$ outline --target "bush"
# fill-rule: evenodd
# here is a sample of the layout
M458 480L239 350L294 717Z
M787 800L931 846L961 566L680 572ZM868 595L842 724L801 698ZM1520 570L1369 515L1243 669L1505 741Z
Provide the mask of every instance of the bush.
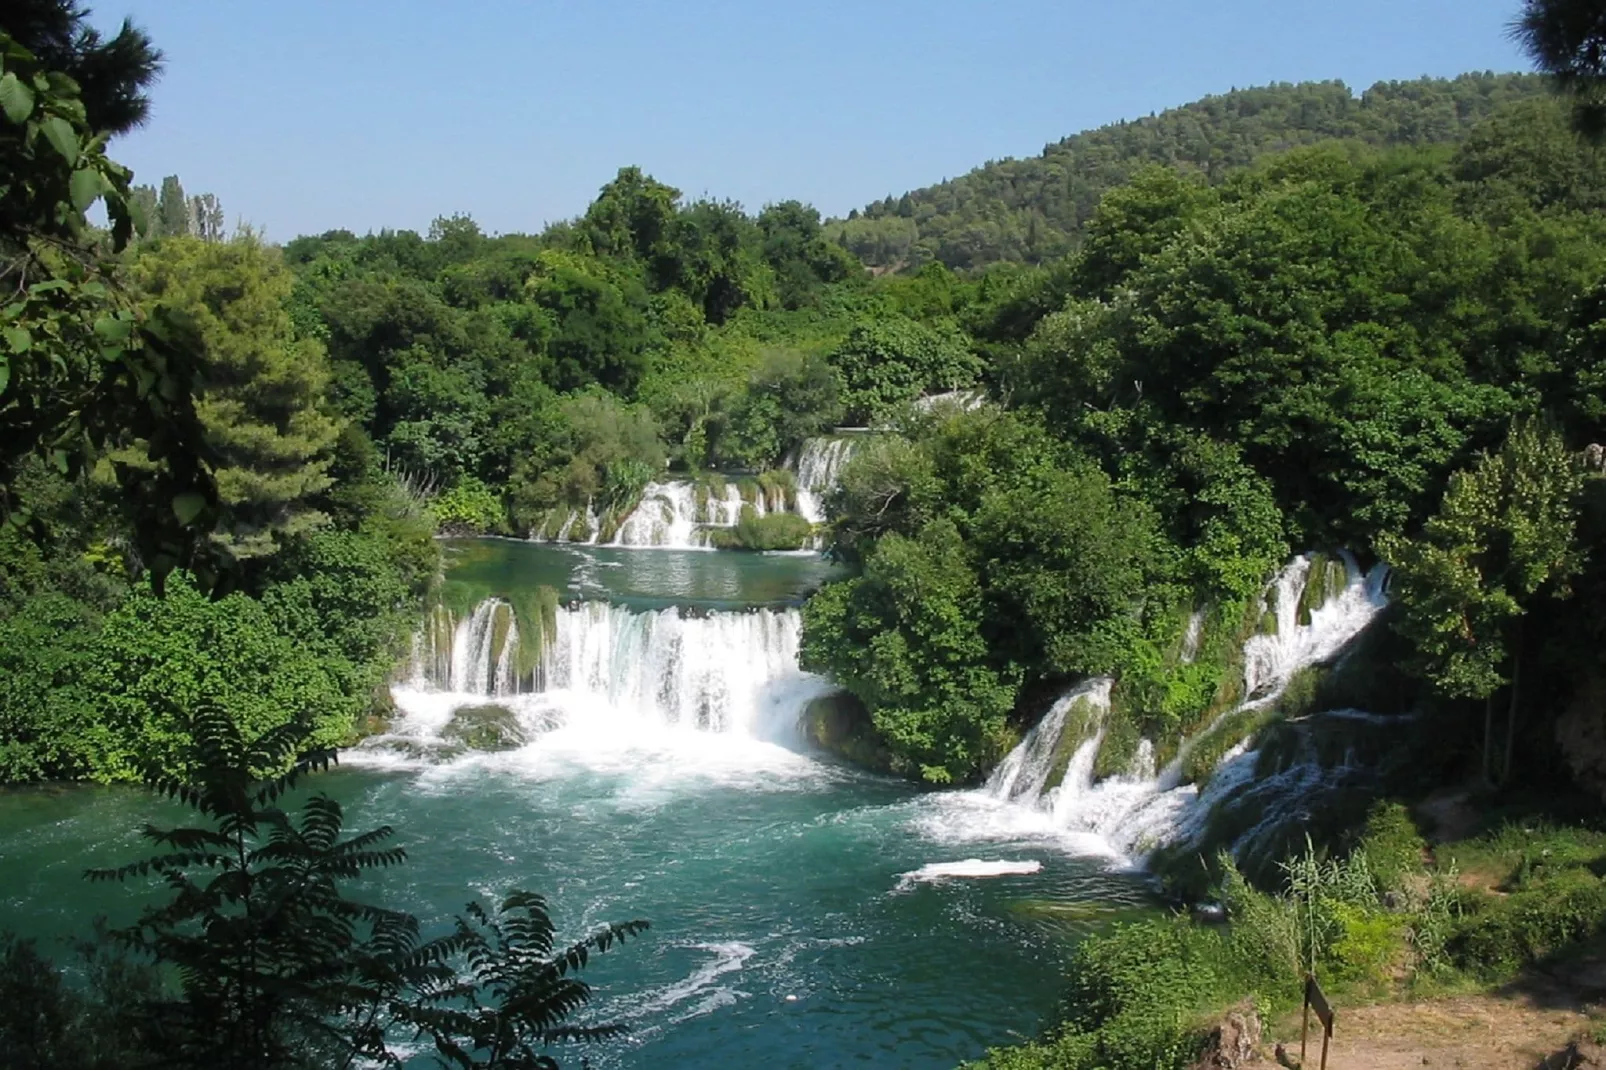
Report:
M1106 1067L1135 1067L1180 1070L1191 1063L1204 1041L1203 1018L1220 998L1224 979L1219 966L1226 959L1223 935L1216 931L1194 928L1179 918L1120 926L1084 941L1073 954L1062 1022L1043 1041L1017 1048L994 1050L977 1067L1001 1070L1036 1068L1059 1070L1099 1070Z
M312 739L317 746L332 747L346 741L367 697L346 694L326 660L307 648L304 636L286 636L263 604L237 593L216 601L208 600L179 573L168 581L165 597L157 597L148 587L136 589L125 604L107 617L93 647L83 679L85 688L98 699L96 722L89 728L90 776L99 781L136 780L153 768L167 775L183 776L195 759L187 727L189 713L205 700L227 709L249 741L293 720L303 719L313 726Z
M798 550L806 546L812 534L812 525L802 517L791 513L777 513L759 516L751 505L743 505L738 523L730 529L714 529L710 535L711 544L719 549L758 551Z
M1520 890L1502 898L1486 897L1459 921L1449 941L1449 949L1455 963L1464 969L1491 980L1505 979L1523 967L1544 959L1573 943L1601 935L1606 929L1606 885L1587 869L1575 869L1541 884Z
M430 504L430 510L441 531L452 534L484 534L505 533L510 530L507 513L501 498L476 477L463 477L455 486L439 495Z
M1401 891L1410 875L1421 873L1427 845L1405 806L1396 802L1380 802L1374 806L1368 818L1359 849L1364 853L1381 889L1386 892Z

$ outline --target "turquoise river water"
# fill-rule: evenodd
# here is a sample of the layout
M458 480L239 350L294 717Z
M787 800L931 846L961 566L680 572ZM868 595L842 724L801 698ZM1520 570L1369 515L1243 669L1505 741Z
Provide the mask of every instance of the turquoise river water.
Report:
M797 600L830 572L817 558L661 550L587 551L488 541L454 546L453 582L475 585L489 600L534 583L552 586L565 602L534 680L497 683L498 642L463 615L450 651L420 652L410 679L395 688L400 715L394 736L369 741L314 784L344 802L352 830L392 823L410 862L356 890L440 925L473 897L488 903L516 886L546 893L564 933L575 936L606 920L650 919L650 933L593 960L585 975L597 988L586 1021L621 1020L632 1030L623 1041L554 1053L567 1065L605 1067L944 1067L1034 1034L1055 1004L1067 955L1079 931L1147 903L1143 882L1089 842L1054 827L1037 813L978 792L932 791L855 771L808 751L795 728L803 703L829 685L796 669ZM0 925L53 942L86 932L94 914L127 920L140 896L81 880L82 870L139 856L138 824L175 816L171 808L134 789L65 788L0 794ZM511 710L528 729L521 745L495 753L400 745L432 740L455 709L490 702Z

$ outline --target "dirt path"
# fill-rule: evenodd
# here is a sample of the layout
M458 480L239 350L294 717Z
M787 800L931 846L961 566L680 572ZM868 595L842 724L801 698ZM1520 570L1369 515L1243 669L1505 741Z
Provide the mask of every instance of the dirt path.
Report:
M1466 996L1419 1002L1339 1009L1328 1065L1329 1070L1420 1070L1425 1067L1483 1070L1539 1070L1545 1060L1564 1050L1574 1038L1591 1034L1599 1023L1591 1021L1586 1007L1559 990L1546 990L1497 996ZM1297 1062L1299 1026L1298 1020L1281 1023L1278 1035ZM1557 1070L1576 1070L1581 1066L1606 1068L1606 1064L1558 1059L1551 1064ZM1308 1066L1319 1065L1319 1040L1315 1037Z

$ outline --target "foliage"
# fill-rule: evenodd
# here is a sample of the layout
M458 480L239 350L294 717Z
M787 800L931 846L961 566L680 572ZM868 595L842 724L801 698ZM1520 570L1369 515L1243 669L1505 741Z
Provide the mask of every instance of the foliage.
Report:
M802 667L828 674L866 703L876 728L891 749L899 768L938 782L974 780L1007 750L1006 717L1013 703L1017 681L986 666L986 646L979 624L982 590L959 533L950 521L933 521L911 538L892 533L882 538L865 562L863 576L826 586L805 605Z
M1452 476L1439 511L1426 523L1422 539L1385 538L1380 542L1394 567L1407 609L1399 628L1414 641L1426 663L1425 672L1445 694L1483 699L1509 680L1502 674L1511 652L1509 631L1537 594L1566 595L1566 581L1578 568L1572 541L1582 480L1576 463L1554 432L1529 422L1514 428L1498 454L1484 454L1473 468Z
M795 551L805 547L812 533L812 526L808 521L794 513L776 513L759 516L751 505L743 505L737 524L729 529L716 529L711 532L711 542L716 548L761 551Z
M494 915L474 903L449 935L424 940L417 920L404 912L351 900L341 886L366 873L404 863L405 851L388 845L389 826L345 837L341 806L322 793L308 797L293 817L279 803L305 776L332 764L332 751L295 754L306 737L304 726L288 722L250 742L223 708L199 707L188 727L197 752L189 777L158 779L157 789L196 812L201 825L143 830L157 854L117 869L90 871L91 880L161 880L170 892L166 901L146 908L137 923L112 934L124 948L176 971L177 989L155 993L140 1005L151 1053L168 1066L284 1067L372 1060L392 1062L391 1037L402 1029L432 1042L439 1062L445 1066L556 1067L543 1049L554 1040L606 1038L622 1031L618 1025L578 1027L562 1023L589 999L589 987L576 976L590 956L648 928L644 921L610 925L566 948L559 946L543 899L513 891ZM252 771L289 768L263 782Z
M856 326L830 356L831 363L841 377L848 420L862 424L884 416L893 408L929 392L954 390L972 384L980 368L963 339L950 332L941 332L901 317L885 317Z
M298 336L286 307L293 281L278 253L247 233L223 244L182 237L164 241L140 255L133 275L149 307L193 322L205 352L199 369L204 384L195 405L217 462L216 475L221 511L218 538L236 558L258 557L273 551L277 540L316 527L326 520L308 501L329 486L329 452L340 432L340 422L322 405L329 375L322 346L315 340Z
M1580 134L1598 142L1606 135L1606 55L1603 51L1603 33L1598 6L1588 0L1526 0L1514 27L1515 35L1538 67L1554 79L1558 88L1573 99L1573 121Z
M1125 183L1146 166L1161 165L1217 182L1261 157L1328 140L1349 140L1380 147L1454 142L1503 104L1538 95L1542 87L1534 76L1471 74L1457 78L1378 83L1358 96L1341 82L1283 84L1231 91L1146 117L1076 134L1046 147L1040 156L991 162L962 177L874 203L827 226L827 233L869 265L893 270L937 260L955 269L979 268L1001 261L1049 262L1074 250L1105 193Z
M83 974L83 982L74 986L36 947L35 942L0 933L0 1049L7 1053L8 1066L21 1070L121 1070L142 1063L150 1046L147 1028L139 1016L140 1003L159 990L160 981L154 969L113 952L103 941L78 944L72 963Z
M170 569L188 564L209 582L219 577L219 563L198 548L197 533L206 529L216 492L207 462L209 453L191 399L197 345L183 325L166 316L142 317L120 283L115 256L134 234L128 171L104 155L106 135L92 127L77 82L48 64L81 61L104 75L93 102L110 125L136 117L155 63L144 37L130 30L111 43L108 54L82 24L82 14L29 3L24 11L40 18L25 24L45 51L37 58L7 32L0 34L0 159L8 181L0 191L0 281L12 295L0 310L5 351L0 366L0 512L13 524L30 520L27 504L16 499L13 483L18 465L28 457L44 457L66 474L82 472L127 434L145 439L153 466L117 465L116 472L135 544L159 583ZM111 223L109 243L95 238L83 213L99 200Z
M504 533L508 527L506 510L499 496L476 477L466 476L450 489L439 494L430 504L430 511L440 529L454 533L489 534Z

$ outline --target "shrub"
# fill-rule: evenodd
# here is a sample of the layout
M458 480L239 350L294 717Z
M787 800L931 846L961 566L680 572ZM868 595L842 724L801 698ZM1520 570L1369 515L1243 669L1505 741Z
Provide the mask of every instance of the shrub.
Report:
M791 513L775 513L759 517L751 505L743 505L738 523L731 528L712 530L709 541L717 548L756 551L798 550L805 546L812 534L812 525L802 517Z
M1399 891L1405 886L1407 876L1421 873L1426 845L1406 807L1396 802L1380 802L1374 806L1368 818L1359 849L1363 852L1382 891Z
M449 533L470 534L505 533L510 530L507 513L501 498L477 478L470 476L460 479L455 486L437 496L430 504L430 510L441 530Z
M1459 967L1489 979L1504 979L1526 965L1537 962L1572 943L1606 933L1606 885L1586 869L1575 869L1534 887L1522 889L1503 898L1484 897L1480 909L1473 909L1460 919L1449 942L1450 953Z

